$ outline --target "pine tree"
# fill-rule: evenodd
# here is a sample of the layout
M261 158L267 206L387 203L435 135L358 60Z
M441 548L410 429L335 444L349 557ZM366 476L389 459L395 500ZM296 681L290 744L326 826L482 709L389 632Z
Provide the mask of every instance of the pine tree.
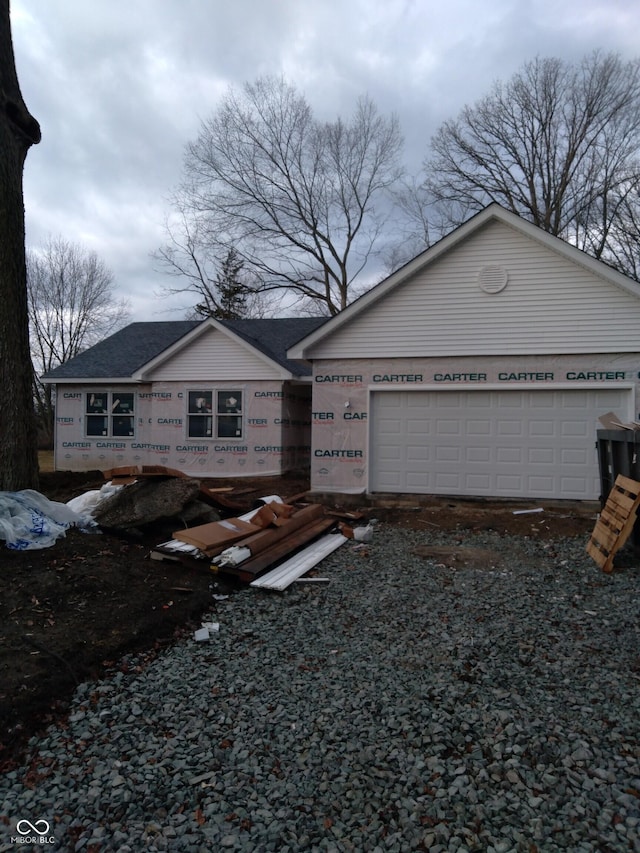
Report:
M240 278L244 263L239 257L235 249L231 248L228 252L226 257L222 263L217 279L218 299L218 307L213 316L219 319L241 319L247 316L247 287L242 282Z
M200 266L199 278L194 288L198 291L202 299L193 309L195 315L202 318L210 317L229 320L246 318L250 314L249 295L254 293L250 287L242 281L240 276L245 262L240 258L236 249L230 248L220 265L215 278L205 277Z

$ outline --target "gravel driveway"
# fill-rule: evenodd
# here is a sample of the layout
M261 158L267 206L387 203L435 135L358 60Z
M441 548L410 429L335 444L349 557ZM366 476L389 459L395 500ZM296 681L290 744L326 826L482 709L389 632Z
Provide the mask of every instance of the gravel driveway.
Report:
M3 822L0 851L18 850L17 842L48 827L46 849L97 851L316 851L571 851L640 851L640 623L637 591L640 571L632 553L611 576L601 573L585 553L583 537L546 541L484 533L433 534L379 524L370 547L343 546L316 569L331 583L296 583L282 594L246 589L212 605L210 616L221 625L218 634L205 644L186 637L151 661L131 659L107 680L79 687L67 725L31 742L30 763L0 777Z

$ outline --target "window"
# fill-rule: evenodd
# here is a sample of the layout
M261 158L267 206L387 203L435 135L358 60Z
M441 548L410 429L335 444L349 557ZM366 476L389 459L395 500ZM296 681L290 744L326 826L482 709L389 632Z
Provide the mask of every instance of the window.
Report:
M132 437L134 433L134 393L102 392L95 392L86 394L86 436L99 436Z
M188 395L188 433L189 437L212 437L212 391L190 391Z
M217 396L216 437L221 438L231 437L236 438L242 437L242 404L240 391L218 391Z
M214 391L208 390L196 390L188 392L188 437L193 438L201 437L210 438L241 438L243 433L242 391L237 390Z

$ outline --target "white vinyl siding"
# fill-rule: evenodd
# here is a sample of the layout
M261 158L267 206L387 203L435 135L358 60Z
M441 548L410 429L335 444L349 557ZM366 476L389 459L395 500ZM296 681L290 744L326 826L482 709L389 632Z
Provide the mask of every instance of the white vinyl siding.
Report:
M546 389L511 390L383 391L371 394L370 479L369 490L375 492L588 500L598 499L600 492L599 474L595 446L598 416L609 410L619 412L622 418L632 416L632 392L628 389Z
M637 351L640 322L640 299L502 222L492 221L346 323L308 352L313 359L373 358L481 355L598 353ZM508 284L500 293L488 294L479 287L478 276L482 266L500 266L508 273Z
M232 382L280 378L282 374L275 366L257 356L251 349L218 330L209 329L160 365L145 378L149 381L195 381L199 380Z

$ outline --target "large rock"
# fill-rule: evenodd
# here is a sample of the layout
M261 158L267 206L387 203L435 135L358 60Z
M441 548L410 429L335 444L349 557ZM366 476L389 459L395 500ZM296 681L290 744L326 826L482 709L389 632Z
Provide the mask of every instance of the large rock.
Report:
M184 515L192 516L194 503L200 494L200 485L198 480L186 478L157 479L139 480L122 488L117 493L100 503L93 517L101 527L127 530L140 527L165 518L179 518ZM204 512L210 508L204 507Z

